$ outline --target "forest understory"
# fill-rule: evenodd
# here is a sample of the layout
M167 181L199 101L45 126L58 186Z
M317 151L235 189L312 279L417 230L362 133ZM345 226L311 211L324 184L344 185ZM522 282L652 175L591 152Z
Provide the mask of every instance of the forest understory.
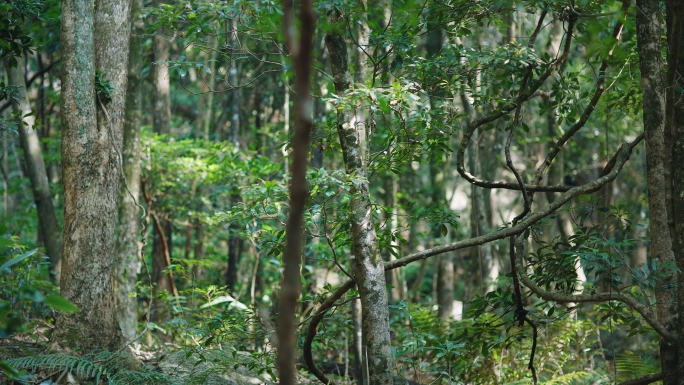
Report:
M679 0L377 0L236 0L220 1L176 0L5 0L0 6L0 384L77 384L319 384L376 385L499 384L684 385L684 291L684 87L684 7Z

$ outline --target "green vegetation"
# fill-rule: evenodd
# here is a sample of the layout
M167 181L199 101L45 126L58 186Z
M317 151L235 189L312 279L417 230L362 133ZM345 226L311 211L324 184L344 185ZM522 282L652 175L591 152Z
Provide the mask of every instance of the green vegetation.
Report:
M677 301L684 283L684 175L678 167L684 156L684 12L676 1L540 1L534 0L320 1L141 2L116 0L45 2L10 0L0 4L0 171L0 384L244 384L248 383L425 384L682 384L684 380L684 301Z

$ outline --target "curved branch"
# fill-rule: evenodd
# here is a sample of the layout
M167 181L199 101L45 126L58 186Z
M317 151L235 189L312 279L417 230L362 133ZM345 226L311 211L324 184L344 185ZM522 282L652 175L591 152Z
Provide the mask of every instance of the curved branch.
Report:
M512 220L512 224L516 225L518 221L526 216L531 211L531 201L521 176L513 164L510 149L515 130L520 121L520 117L522 104L519 104L516 108L513 122L510 128L509 134L505 146L505 153L506 165L515 177L523 196L524 204L524 210ZM530 64L522 81L520 92L522 94L532 73L532 66Z
M655 315L650 308L641 303L634 298L618 293L612 292L608 292L593 294L565 294L547 291L543 289L533 282L526 273L524 268L518 270L520 281L535 294L544 300L565 303L593 303L613 301L617 301L622 302L641 315L644 319L662 338L670 343L674 343L677 339L657 320ZM525 236L517 236L515 244L515 250L517 264L522 267L523 261Z
M573 31L577 17L570 16L567 35L562 54L546 71L538 80L533 83L529 90L525 91L522 86L518 97L512 102L503 106L497 111L489 115L469 123L465 130L457 155L457 172L470 183L480 187L489 188L500 188L514 190L520 190L520 186L516 183L511 183L503 181L487 181L480 179L465 170L465 151L470 141L475 130L484 125L494 121L516 109L520 105L524 102L537 95L536 92L556 70L558 68L563 66L569 57ZM571 186L550 186L526 185L524 186L528 191L561 192L565 192L570 190Z
M556 142L544 161L537 169L533 184L522 185L516 171L512 170L518 182L517 184L503 181L485 181L474 176L465 170L461 156L461 149L465 150L463 146L469 142L475 129L488 122L478 124L478 120L466 130L457 159L457 167L459 174L471 183L477 186L487 188L499 188L515 190L523 189L533 193L537 191L550 192L562 192L567 191L572 187L566 186L539 186L544 174L567 141L584 126L593 112L605 89L605 73L608 67L608 62L621 35L625 16L630 4L630 0L623 0L621 10L623 17L615 25L612 35L615 40L608 53L608 57L604 59L599 70L599 77L594 95L578 121ZM498 115L494 120L515 109L517 117L521 103L535 96L538 89L541 85L540 80L547 79L543 75L527 93L523 93L527 77L523 78L523 83L520 96L516 99L517 103L511 104L512 108L504 113L498 112L491 116ZM569 48L570 35L572 31L569 27L569 35L565 45L563 55L558 61L562 65L566 61Z
M516 107L514 117L505 146L505 153L506 165L514 175L522 193L524 202L524 210L511 221L514 226L518 221L526 216L531 211L531 198L526 189L524 183L520 174L515 167L512 161L510 149L515 131L515 129L520 122L522 103L519 103ZM541 28L547 11L543 11L539 19L537 26L529 40L528 47L532 49L537 36ZM529 64L526 72L522 80L519 93L519 97L522 97L532 73L533 65ZM536 374L535 377L535 385L536 383Z
M303 353L305 362L309 372L318 378L323 384L330 385L335 384L318 368L317 368L313 360L312 347L312 343L316 335L318 325L321 321L328 310L333 307L336 301L340 298L355 285L355 281L351 280L348 280L334 292L330 296L319 308L317 313L312 317L308 327L303 347Z
M573 198L580 195L592 193L599 190L602 186L615 179L630 156L634 147L645 137L642 133L632 142L621 146L611 161L602 172L602 176L595 180L586 184L575 187L563 193L554 201L540 211L530 215L514 226L483 235L427 249L390 262L385 264L385 270L390 270L407 265L412 262L448 252L474 246L520 234L530 226L551 214Z
M612 56L615 47L620 38L623 29L624 17L617 22L614 28L612 36L615 40L608 53L607 58L603 60L598 73L598 80L594 94L592 98L582 114L579 120L556 142L544 161L537 169L534 181L536 184L540 183L546 171L550 166L553 160L558 154L567 141L578 131L584 126L593 112L601 97L605 89L605 83L606 71L609 65L608 61ZM630 0L623 0L621 11L625 14L630 4Z
M601 177L587 184L573 188L565 193L538 213L532 214L514 226L491 233L424 250L390 262L384 265L385 271L392 270L418 260L422 260L433 256L460 249L479 245L508 237L519 235L536 222L549 215L573 198L579 195L595 192L607 183L615 179L630 156L634 147L643 140L645 135L641 134L632 142L621 146L602 172ZM316 366L313 360L312 343L316 335L318 325L328 310L348 291L356 284L353 280L348 280L333 293L319 308L317 313L311 317L304 343L303 350L304 359L309 371L325 384L332 384L331 380L321 371ZM622 297L632 301L635 306L640 306L648 311L646 307L630 297ZM591 302L578 300L574 295L568 302ZM592 302L597 302L612 299L600 299Z

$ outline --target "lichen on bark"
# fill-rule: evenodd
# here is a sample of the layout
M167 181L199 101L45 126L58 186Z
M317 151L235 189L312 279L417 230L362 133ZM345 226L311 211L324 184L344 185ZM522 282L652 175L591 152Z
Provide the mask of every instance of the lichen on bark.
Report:
M364 168L362 132L352 110L348 108L338 108L337 127L343 153L346 172L357 180L352 184L351 195L352 248L354 256L352 260L353 271L361 299L363 342L362 353L367 361L369 377L367 382L372 385L392 385L393 379L388 301L384 265L378 249L378 241L374 226L369 187ZM326 35L325 39L331 62L335 92L342 96L350 90L351 82L346 44L343 32L345 28L338 15L333 13L329 19L336 28Z

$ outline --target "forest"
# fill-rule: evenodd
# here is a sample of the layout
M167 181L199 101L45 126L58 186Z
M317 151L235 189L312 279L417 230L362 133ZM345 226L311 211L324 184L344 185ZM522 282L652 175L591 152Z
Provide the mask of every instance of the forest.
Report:
M0 383L45 385L164 384L246 385L251 384L430 385L453 384L684 385L684 280L684 25L684 2L677 0L3 0L0 4L0 368Z

